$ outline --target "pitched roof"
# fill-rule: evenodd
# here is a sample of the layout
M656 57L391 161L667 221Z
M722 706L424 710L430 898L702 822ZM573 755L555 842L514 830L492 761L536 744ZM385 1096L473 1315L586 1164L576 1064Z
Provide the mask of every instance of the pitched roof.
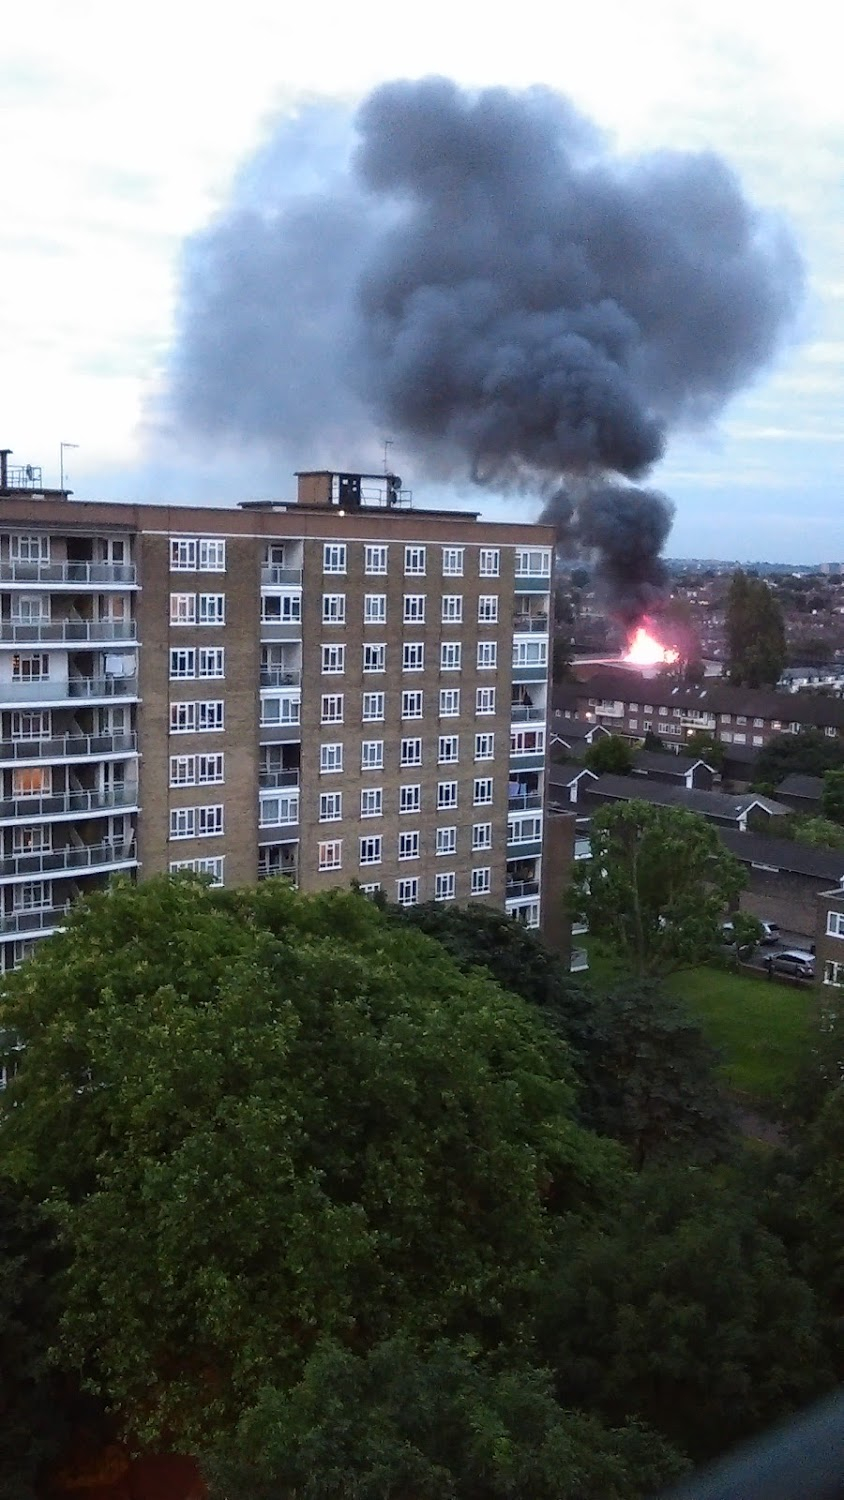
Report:
M677 755L669 752L639 750L633 756L633 771L650 772L660 772L682 778L697 766L704 765L710 770L715 770L701 757Z
M844 851L817 848L791 840L779 838L769 838L765 835L723 828L718 831L726 847L744 862L820 879L844 882Z
M595 785L589 788L590 793L618 800L642 800L656 805L677 806L712 817L728 818L737 821L756 805L772 815L786 815L790 810L786 806L755 793L733 794L701 790L626 776L603 774L598 777Z
M822 777L795 773L791 773L777 787L778 794L819 802L824 789L824 782Z
M555 714L552 723L552 736L558 736L566 741L574 743L585 742L588 736L597 732L599 737L605 737L607 733L604 727L597 724L594 719L590 720L585 718L568 715L559 715Z
M567 684L555 690L554 703L570 705L572 687L576 702L591 697L609 698L625 702L642 701L659 706L678 707L780 721L785 724L797 722L806 727L834 727L844 730L844 699L805 693L778 693L772 690L737 687L719 679L706 679L700 684L679 684L666 677L646 677L639 673L621 672L611 668L596 670L589 678L577 684Z
M553 785L564 786L569 786L580 777L585 775L594 780L598 779L595 773L586 768L582 762L571 761L562 763L552 762L549 766L549 780Z

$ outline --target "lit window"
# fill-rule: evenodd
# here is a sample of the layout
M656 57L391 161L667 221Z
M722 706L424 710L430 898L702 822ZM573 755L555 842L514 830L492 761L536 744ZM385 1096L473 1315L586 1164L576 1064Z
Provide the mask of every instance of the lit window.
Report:
M347 550L345 544L324 544L324 551L323 570L325 574L345 574Z
M462 647L460 642L443 641L441 645L441 652L440 667L442 671L460 670L461 666Z
M320 745L320 773L326 773L343 772L343 745L341 741L337 743L328 743Z
M342 840L319 841L318 848L318 867L320 871L336 870L342 868Z
M444 595L442 599L442 608L441 617L442 623L461 623L463 618L463 600L462 595Z
M379 722L385 719L385 695L383 691L363 692L362 697L362 722Z
M404 570L406 576L424 576L426 572L426 550L424 546L406 546L404 556Z
M404 690L402 694L402 719L421 719L423 715L423 693L419 690Z
M473 868L471 878L471 895L477 895L489 894L491 887L491 871L489 867Z
M420 837L419 830L399 833L398 850L398 860L419 859Z
M380 863L382 858L382 836L365 836L360 838L359 845L360 850L359 865L371 865Z
M458 783L454 781L440 781L437 788L437 810L453 809L457 807L458 791Z
M451 577L458 577L463 576L463 568L464 549L456 547L443 547L443 562L442 571L444 576Z
M344 711L344 694L335 695L321 695L321 723L342 723Z
M454 899L456 890L456 875L454 871L445 873L437 873L435 877L435 900L441 901Z
M322 671L323 675L342 674L345 670L345 645L332 645L324 644L321 649Z
M479 554L479 576L484 577L498 577L500 572L500 554L498 549L489 549L481 548Z
M399 790L399 813L419 813L421 806L421 788L419 784L411 785L406 784L401 786Z
M52 770L48 767L29 767L12 770L11 787L13 798L39 797L45 795L50 795L52 788Z
M455 854L457 844L457 826L441 827L436 830L436 852L437 856Z
M382 624L386 622L387 612L387 594L366 594L364 598L364 624Z
M386 545L365 545L365 573L369 575L386 575L388 570L388 550Z
M382 816L383 812L383 788L362 788L360 795L360 814L362 818Z
M403 671L419 671L424 670L424 643L404 643L403 648Z

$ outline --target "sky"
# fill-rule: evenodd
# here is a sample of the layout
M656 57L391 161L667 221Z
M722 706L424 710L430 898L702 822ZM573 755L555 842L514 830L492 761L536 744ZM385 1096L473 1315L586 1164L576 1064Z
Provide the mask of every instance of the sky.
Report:
M241 498L290 498L293 478L265 455L164 442L148 418L172 346L183 248L226 204L233 183L280 117L319 97L353 105L375 85L390 78L446 74L467 87L548 85L563 92L630 154L663 147L715 149L735 168L751 200L787 216L807 267L807 294L798 324L776 360L706 433L672 437L665 458L650 477L678 506L668 555L806 562L844 558L844 439L839 396L844 345L844 100L826 0L804 0L799 9L751 0L593 0L589 6L522 0L516 9L438 0L414 9L376 0L303 6L248 0L216 9L192 0L153 0L131 9L108 0L29 0L4 17L0 126L4 205L0 234L1 444L14 450L13 462L41 464L45 484L58 484L61 442L65 444L65 481L79 498L214 503ZM513 511L490 495L443 493L414 484L415 503L470 503L492 519Z

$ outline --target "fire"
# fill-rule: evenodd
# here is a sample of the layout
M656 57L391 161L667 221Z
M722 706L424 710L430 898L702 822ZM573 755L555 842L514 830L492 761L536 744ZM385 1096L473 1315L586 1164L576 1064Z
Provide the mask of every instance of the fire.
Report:
M677 661L679 653L675 650L665 647L648 631L644 625L640 625L629 640L628 647L623 659L632 665L649 666L671 664Z

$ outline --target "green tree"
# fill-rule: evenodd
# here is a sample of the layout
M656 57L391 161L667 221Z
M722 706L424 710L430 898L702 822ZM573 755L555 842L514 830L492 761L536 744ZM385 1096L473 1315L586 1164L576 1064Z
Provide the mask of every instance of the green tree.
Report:
M756 781L776 786L788 775L794 773L822 776L829 770L844 769L844 740L829 738L818 730L807 730L797 734L784 733L773 737L760 751L755 763L754 776ZM795 697L795 712L799 714L799 696Z
M657 806L633 800L601 808L592 816L590 826L591 860L575 866L571 900L572 910L582 914L592 934L604 940L630 973L643 978L701 964L718 950L724 909L734 907L747 878L740 862L726 850L713 824L684 809Z
M775 827L777 833L813 847L829 849L844 849L844 827L824 817L811 817L800 815L791 815L777 820ZM770 830L766 824L766 832Z
M3 1022L24 1044L18 1073L0 1100L0 1147L9 1170L46 1209L65 1257L61 1341L64 1359L85 1372L141 1436L189 1445L227 1430L263 1387L295 1385L319 1336L362 1352L398 1332L411 1339L470 1336L493 1345L526 1329L554 1213L585 1206L616 1162L613 1150L574 1124L572 1075L563 1048L539 1017L481 973L461 974L441 947L420 933L402 928L355 891L304 898L282 879L243 891L214 891L185 876L93 894L6 984Z
M685 754L703 759L715 770L720 771L723 765L725 753L724 748L720 741L714 740L711 734L705 731L699 730L689 735L683 747Z
M629 1500L652 1495L685 1467L675 1450L640 1425L623 1423L611 1431L591 1415L559 1409L550 1373L529 1368L503 1371L467 1348L438 1341L427 1353L398 1338L361 1356L335 1344L321 1343L309 1359L300 1382L291 1391L265 1390L241 1419L229 1450L206 1461L213 1500L275 1500L282 1495L297 1495L306 1500L491 1500Z
M558 631L554 636L552 648L552 681L555 686L573 680L572 649L570 640Z
M776 595L765 581L738 570L732 576L726 603L726 630L730 680L735 684L756 687L777 684L787 658L784 621Z
M823 777L824 783L821 804L824 818L839 825L844 825L844 769L826 770Z
M588 748L584 756L584 763L587 768L597 774L606 773L621 775L628 775L633 769L633 753L627 740L617 735L599 736Z
M650 752L662 752L666 750L665 742L652 730L650 729L646 731L643 743L643 749Z

